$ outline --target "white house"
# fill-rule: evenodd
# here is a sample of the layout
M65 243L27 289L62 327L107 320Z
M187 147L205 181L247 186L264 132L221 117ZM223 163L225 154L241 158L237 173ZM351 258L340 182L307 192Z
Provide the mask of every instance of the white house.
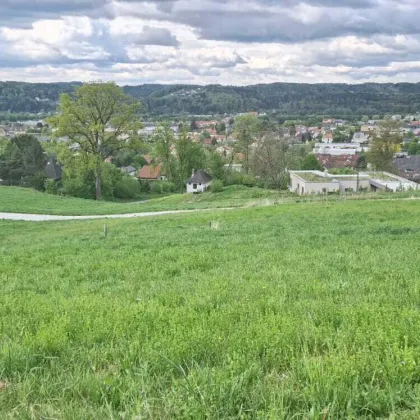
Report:
M212 177L203 170L193 172L191 177L187 181L187 193L199 193L208 190L212 183Z
M331 132L326 132L323 134L322 141L324 143L333 143L333 133Z
M369 141L369 135L365 133L359 132L355 132L357 133L354 133L352 141L354 143L360 143L358 144L364 143L368 143Z

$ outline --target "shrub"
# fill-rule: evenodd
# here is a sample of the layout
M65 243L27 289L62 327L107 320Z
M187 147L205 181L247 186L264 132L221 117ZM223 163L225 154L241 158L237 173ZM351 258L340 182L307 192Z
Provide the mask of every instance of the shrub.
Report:
M95 198L95 188L94 180L85 179L82 175L78 177L63 179L63 194L66 195L80 198L91 199Z
M221 180L215 180L212 182L211 189L211 190L213 193L222 192L224 188L223 183Z
M45 192L49 194L56 195L58 192L58 186L56 181L52 179L46 179L45 182L44 186L45 188Z
M243 185L247 186L252 187L256 185L256 178L251 175L240 172L233 172L228 175L227 180L227 184L230 185Z
M171 182L167 181L158 181L150 183L150 191L154 193L163 194L172 193L170 192L175 192L176 188L175 184Z
M124 177L122 180L117 182L114 187L114 197L121 199L132 199L137 197L141 192L141 187L137 180L129 177Z

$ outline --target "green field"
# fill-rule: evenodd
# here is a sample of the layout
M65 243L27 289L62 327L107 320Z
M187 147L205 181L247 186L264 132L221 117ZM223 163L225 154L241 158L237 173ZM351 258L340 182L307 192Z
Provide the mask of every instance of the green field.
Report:
M39 214L64 215L82 215L117 214L165 210L174 210L229 207L238 207L273 203L281 197L290 195L284 192L280 193L255 187L251 188L240 186L226 187L224 191L217 193L208 192L200 195L188 194L176 194L161 198L156 198L142 202L130 203L98 201L46 194L26 188L0 186L0 212L34 213Z
M101 220L37 223L0 221L0 383L0 419L214 419L320 419L371 418L420 419L420 260L417 253L420 241L420 204L416 201L392 201L296 204L145 219L108 220L109 238L103 238Z
M256 187L249 188L245 186L235 185L226 187L223 191L216 193L208 192L200 194L175 194L160 198L155 198L141 202L129 203L89 200L63 196L50 195L26 188L0 186L0 212L7 212L78 216L79 215L98 215L121 214L156 211L206 209L240 207L253 207L277 204L325 202L333 202L346 200L397 200L403 198L420 198L420 190L400 193L364 193L346 196L339 195L325 196L297 196L286 191L279 191L263 189Z

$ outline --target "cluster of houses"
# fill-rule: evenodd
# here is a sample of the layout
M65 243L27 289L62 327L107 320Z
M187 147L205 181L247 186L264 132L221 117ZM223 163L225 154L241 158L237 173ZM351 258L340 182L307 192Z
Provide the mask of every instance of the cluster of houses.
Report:
M342 119L324 118L321 124L317 126L294 125L292 130L284 130L285 135L291 144L314 142L312 152L325 170L345 168L356 169L360 155L369 151L372 138L380 132L380 120L365 119L354 126ZM320 174L315 172L309 175L300 171L291 171L292 184L291 189L299 193L344 191L350 189L357 190L369 188L390 190L412 188L418 185L411 181L420 182L420 155L410 156L405 152L396 153L393 163L399 174L399 178L389 174L383 175L389 182L384 184L372 177L369 172L359 174L356 186L346 186L355 175L335 175L332 179L327 172ZM241 153L237 153L234 146L236 141L232 125L234 116L226 116L219 119L206 118L194 120L189 130L189 136L193 141L198 142L218 152L225 160L231 163L225 166L232 171L241 171L244 157ZM145 155L146 164L140 169L131 166L121 167L122 172L139 180L154 181L165 180L165 175L162 171L162 165ZM49 137L40 133L44 124L38 120L24 123L12 123L0 126L0 137L8 138L27 132L29 128L39 128L39 134L34 133L40 141L49 141ZM393 120L401 122L401 133L406 144L420 138L420 115L392 116ZM207 188L208 175L201 174L201 178L196 183L193 178L187 185L187 190L197 192ZM139 133L146 141L152 137L157 128L157 123L145 122ZM48 168L50 178L57 179L60 173L56 161L51 161ZM174 121L169 126L175 138L179 136L180 124ZM71 150L76 152L81 148L77 143L71 144L69 139L63 138L59 141L67 141ZM318 188L315 181L307 181L308 177L324 180L319 184L328 184ZM344 136L344 141L336 142ZM256 141L250 148L256 147ZM303 177L303 181L294 181ZM172 154L176 152L172 146ZM265 114L253 113L260 116ZM394 177L391 184L390 177Z

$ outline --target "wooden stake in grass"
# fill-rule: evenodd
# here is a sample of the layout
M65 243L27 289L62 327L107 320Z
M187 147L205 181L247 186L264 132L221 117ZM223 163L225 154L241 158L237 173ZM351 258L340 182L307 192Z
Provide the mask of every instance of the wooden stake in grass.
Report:
M104 224L104 238L107 238L108 230L107 224Z

